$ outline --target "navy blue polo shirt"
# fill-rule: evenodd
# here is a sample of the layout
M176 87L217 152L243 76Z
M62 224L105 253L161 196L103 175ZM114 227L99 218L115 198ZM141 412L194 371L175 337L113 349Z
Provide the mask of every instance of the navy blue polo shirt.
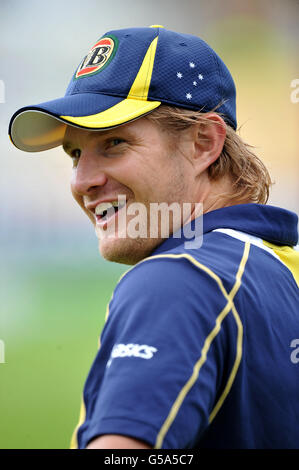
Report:
M133 267L118 282L109 305L109 314L100 338L100 347L86 381L81 419L74 435L73 447L85 448L94 437L105 434L121 434L145 441L153 447L173 449L198 448L299 448L299 288L299 253L294 246L298 243L297 217L294 213L276 207L256 204L243 204L215 210L203 215L203 241L200 248L186 249L184 236L167 238L150 256Z

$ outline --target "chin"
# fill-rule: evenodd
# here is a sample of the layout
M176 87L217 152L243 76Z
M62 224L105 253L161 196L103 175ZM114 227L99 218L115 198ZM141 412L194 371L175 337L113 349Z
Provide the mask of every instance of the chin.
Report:
M152 245L153 240L148 239L116 238L111 239L103 239L99 240L99 251L102 257L108 261L123 264L130 265L134 265L148 256L149 256L155 247ZM158 245L158 239L155 245Z

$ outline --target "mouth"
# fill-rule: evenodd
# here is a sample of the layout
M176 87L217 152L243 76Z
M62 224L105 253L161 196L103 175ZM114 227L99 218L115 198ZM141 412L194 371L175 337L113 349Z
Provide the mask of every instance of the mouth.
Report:
M104 229L107 227L108 223L111 223L113 219L117 217L118 212L123 209L126 205L126 199L118 200L103 202L98 204L95 208L94 212L96 221L96 225Z

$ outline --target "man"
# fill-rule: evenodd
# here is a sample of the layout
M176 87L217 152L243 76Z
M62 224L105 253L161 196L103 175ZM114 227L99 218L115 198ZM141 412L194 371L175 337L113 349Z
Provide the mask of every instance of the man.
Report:
M228 69L212 49L199 38L166 30L159 26L110 31L98 41L78 66L64 98L20 109L12 118L9 131L13 143L23 151L39 151L61 145L73 161L72 194L95 226L101 254L105 259L134 266L119 280L107 310L107 320L101 335L101 345L86 381L79 425L74 433L73 448L298 448L299 406L298 402L299 382L298 365L291 358L293 341L298 335L299 278L297 216L286 210L266 205L271 181L266 168L236 133L235 87ZM183 210L161 211L159 219L153 217L158 204ZM138 224L133 225L138 207Z

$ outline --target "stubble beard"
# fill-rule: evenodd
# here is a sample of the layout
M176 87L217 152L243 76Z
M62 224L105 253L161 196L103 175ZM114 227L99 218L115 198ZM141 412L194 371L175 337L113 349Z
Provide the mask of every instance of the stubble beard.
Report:
M126 237L119 237L117 233L118 226L116 225L116 232L114 236L110 236L102 235L102 237L98 235L99 241L99 251L102 257L108 261L129 265L134 265L149 256L157 246L161 244L164 239L161 237L151 238L150 233L150 225L149 210L147 210L147 219L144 223L147 229L147 237L140 237L132 238L128 233L128 223L126 224L125 231ZM132 216L127 216L128 221L134 217Z
M147 230L147 235L145 238L139 237L134 239L127 234L127 224L125 228L126 238L120 238L116 236L109 239L105 237L99 237L99 251L102 257L108 261L129 265L134 265L152 254L153 251L167 238L175 231L179 229L183 224L182 218L173 219L170 213L169 228L169 232L167 236L161 232L160 219L158 223L158 231L155 238L151 237L150 228L151 223L150 216L150 202L155 202L147 200L143 201L147 210L146 224ZM184 200L187 193L187 182L179 160L176 160L177 164L177 170L168 181L167 186L168 190L164 198L167 204L178 203L182 206ZM174 165L174 154L169 161ZM127 216L129 221L134 216ZM162 199L161 194L159 199ZM170 192L169 188L172 188Z

